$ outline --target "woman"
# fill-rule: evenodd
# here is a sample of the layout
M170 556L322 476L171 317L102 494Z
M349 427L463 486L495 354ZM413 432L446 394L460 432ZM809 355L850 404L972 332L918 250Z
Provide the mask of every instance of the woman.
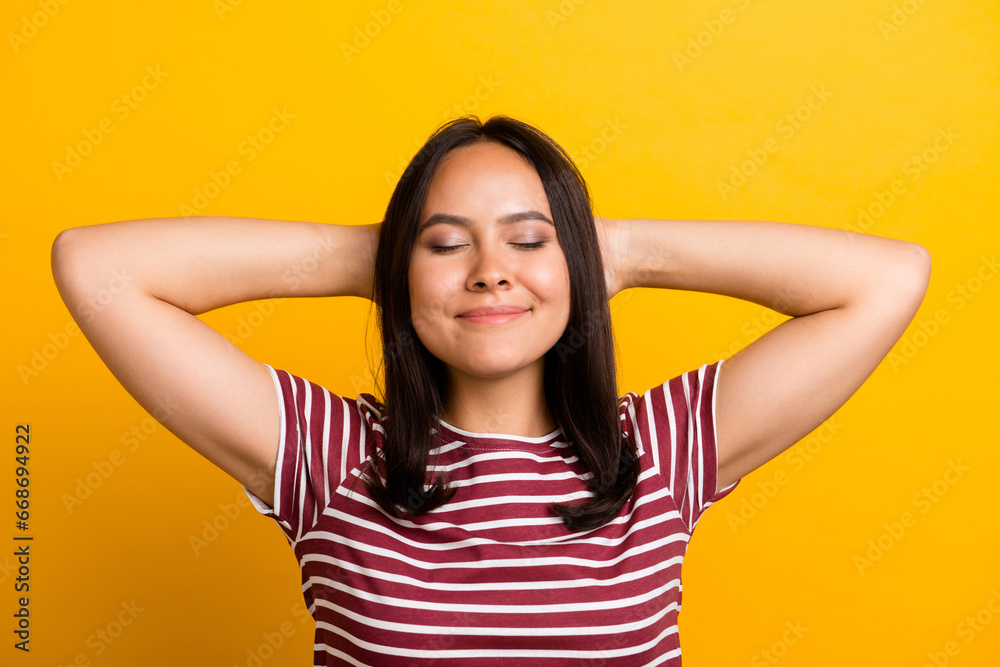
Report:
M687 544L700 515L748 474L819 426L853 394L898 340L919 307L929 280L930 255L914 243L818 227L766 222L619 220L594 218L585 184L567 156L548 136L502 115L482 124L471 116L441 126L404 171L381 224L357 226L229 218L139 220L68 229L53 244L53 271L61 294L89 341L126 389L148 410L165 398L174 408L161 423L243 485L259 512L274 518L293 547L302 569L304 598L316 621L315 665L532 664L679 665L680 570ZM251 359L194 315L232 303L268 297L358 295L377 303L384 353L384 396L340 397L307 380ZM639 286L704 291L750 300L792 317L727 360L704 365L642 393L618 396L608 300L618 291ZM131 279L98 313L86 306L117 272Z

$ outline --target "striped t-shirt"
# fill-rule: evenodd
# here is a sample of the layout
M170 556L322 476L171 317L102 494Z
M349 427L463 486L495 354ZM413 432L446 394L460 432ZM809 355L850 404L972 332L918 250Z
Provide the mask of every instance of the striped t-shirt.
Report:
M467 432L440 420L441 445L430 453L437 470L446 470L456 492L450 501L421 517L392 518L370 499L358 475L383 438L380 404L370 393L349 400L305 379L267 365L279 397L281 431L273 509L244 487L257 511L276 520L291 545L301 567L304 600L316 623L314 665L442 666L541 665L681 665L677 618L681 607L681 566L691 534L704 510L734 489L738 482L714 494L718 469L715 436L715 393L721 360L672 379L641 394L631 392L618 399L622 429L636 437L641 468L637 490L611 522L595 530L575 534L549 509L552 502L580 502L589 497L585 471L558 428L542 438Z

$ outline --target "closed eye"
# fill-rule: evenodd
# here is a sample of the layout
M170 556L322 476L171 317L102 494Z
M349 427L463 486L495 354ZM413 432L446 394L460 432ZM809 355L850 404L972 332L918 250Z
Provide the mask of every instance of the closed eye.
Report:
M445 254L462 247L462 245L448 246L433 245L429 247L432 252L440 254ZM545 240L528 243L513 243L514 246L524 249L532 250L542 248L546 242Z

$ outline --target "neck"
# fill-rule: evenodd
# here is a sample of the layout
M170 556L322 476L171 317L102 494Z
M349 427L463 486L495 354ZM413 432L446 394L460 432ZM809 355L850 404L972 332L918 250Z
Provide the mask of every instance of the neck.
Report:
M543 378L544 364L538 363L503 378L489 379L471 376L449 369L448 387L443 398L445 407L442 419L452 426L475 433L495 433L525 437L543 437L556 429L557 425L548 407L544 392Z

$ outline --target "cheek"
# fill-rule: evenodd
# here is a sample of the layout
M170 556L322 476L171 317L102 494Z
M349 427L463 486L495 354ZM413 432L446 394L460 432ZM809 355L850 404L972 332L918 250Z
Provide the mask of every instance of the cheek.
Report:
M432 290L435 281L433 279L426 266L419 262L411 262L408 274L408 280L411 308L415 311L425 308L427 303L434 298Z
M411 276L409 286L409 291L411 315L415 329L419 334L427 316L427 305L431 297L427 292L427 286L418 278Z
M563 329L568 324L572 307L572 301L571 296L572 294L570 281L567 268L564 264L557 278L560 303L560 307L563 321Z
M409 275L409 289L411 313L414 329L419 333L424 332L443 316L447 316L449 312L449 302L448 295L450 291L446 276L437 275L420 269L418 265Z
M570 283L567 265L563 262L554 262L544 268L546 269L538 274L538 283L539 287L548 297L550 301L562 303L565 302L568 309L570 294Z

